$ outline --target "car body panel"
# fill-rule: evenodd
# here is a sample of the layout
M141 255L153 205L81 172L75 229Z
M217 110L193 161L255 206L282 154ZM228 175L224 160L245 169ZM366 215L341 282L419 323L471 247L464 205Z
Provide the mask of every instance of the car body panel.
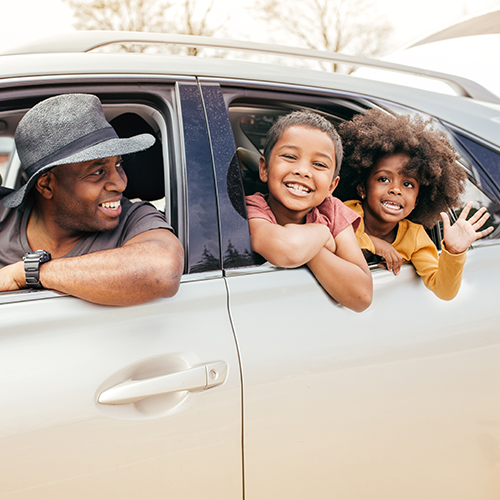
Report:
M500 329L497 322L500 245L471 249L459 295L451 302L441 301L426 289L410 265L404 266L400 276L381 270L374 273L374 301L367 311L359 315L339 306L324 293L318 293L316 280L307 269L285 270L228 278L231 315L240 348L244 389L246 499L373 498L398 500L402 498L436 498L451 500L476 498L493 499L499 494L497 450L500 443L500 364Z
M5 498L164 498L167 494L175 498L203 498L208 490L214 498L242 498L240 374L233 333L228 319L226 289L222 278L183 283L178 294L173 299L162 299L134 307L120 308L100 306L65 296L0 305L2 324L0 331L0 365L4 374L0 420L0 493ZM224 361L229 367L224 385L205 390L183 391L146 398L134 404L104 405L98 403L98 397L104 390L130 379L141 379L173 373L215 361Z

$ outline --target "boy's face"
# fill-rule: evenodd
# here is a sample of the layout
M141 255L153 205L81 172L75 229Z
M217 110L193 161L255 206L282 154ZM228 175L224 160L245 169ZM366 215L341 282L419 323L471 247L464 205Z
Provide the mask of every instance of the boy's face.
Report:
M313 129L300 126L295 126L287 129L272 149L268 165L262 157L259 163L259 170L261 181L267 182L269 191L269 204L279 223L300 222L315 207L321 204L326 198L332 194L338 183L339 177L335 177L335 150L333 142L327 134L317 129Z
M416 206L420 185L419 180L412 176L403 172L404 167L410 158L405 154L394 154L382 158L373 166L366 183L366 189L363 185L358 186L359 193L366 196L363 202L365 214L381 223L396 223L408 216Z

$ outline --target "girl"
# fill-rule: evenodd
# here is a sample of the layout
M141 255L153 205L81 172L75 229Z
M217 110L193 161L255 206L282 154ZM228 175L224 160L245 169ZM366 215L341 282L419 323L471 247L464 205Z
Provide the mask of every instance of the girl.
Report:
M479 210L467 221L472 202L466 205L457 221L451 226L449 216L444 212L450 208L456 208L461 205L460 196L465 189L466 173L456 161L457 156L444 134L432 127L432 122L423 120L420 116L394 116L378 110L373 110L363 115L357 115L352 121L343 123L339 130L344 148L343 174L336 195L361 216L362 222L355 233L360 247L382 257L386 263L386 267L397 275L403 262L411 262L427 287L443 300L450 300L455 297L459 290L468 247L476 240L490 233L494 227L479 231L489 217L484 207ZM440 214L443 223L444 237L439 258L436 247L422 226L432 228L438 220Z

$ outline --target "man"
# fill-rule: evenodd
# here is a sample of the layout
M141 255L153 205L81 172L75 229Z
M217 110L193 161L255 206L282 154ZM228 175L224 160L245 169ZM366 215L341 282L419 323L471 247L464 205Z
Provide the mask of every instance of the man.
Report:
M121 156L150 148L156 140L150 134L144 134L124 139L119 137L105 118L101 103L96 96L83 94L65 94L46 99L31 109L19 123L15 136L17 151L29 181L16 192L0 187L0 292L30 287L51 289L97 303L111 305L134 305L159 297L171 297L177 292L183 268L183 249L162 214L147 202L132 203L122 196L128 181L121 165Z

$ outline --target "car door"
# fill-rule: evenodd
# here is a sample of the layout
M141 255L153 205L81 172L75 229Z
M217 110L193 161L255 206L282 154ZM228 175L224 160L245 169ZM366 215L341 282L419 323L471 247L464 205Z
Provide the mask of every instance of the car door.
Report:
M243 379L245 499L367 499L443 499L496 498L499 494L496 451L500 438L499 428L500 336L497 292L500 281L500 241L493 240L470 250L460 293L452 302L441 301L427 290L410 265L404 265L400 275L373 267L374 299L369 309L359 315L339 305L327 295L307 268L278 269L268 264L225 266L231 317L239 346ZM218 132L227 134L227 143L234 141L228 115L224 121L222 109L237 101L240 107L262 107L273 92L271 110L291 96L264 89L260 100L257 91L239 88L233 83L232 89L215 91L212 85L203 88L204 96L210 95L211 107L219 106ZM249 232L242 215L238 217L238 201L220 203L221 218L233 222L222 227L221 238L244 240ZM226 153L226 164L216 165L219 196L231 188L228 184L231 152ZM308 89L295 89L299 96L289 106L319 106Z
M186 251L186 270L177 296L169 299L160 299L132 307L106 307L49 291L24 291L0 294L0 371L1 375L0 448L0 496L13 499L166 498L242 498L241 389L237 351L227 307L227 291L221 268L216 200L210 148L199 90L193 78L141 86L140 97L136 86L120 89L106 87L101 80L84 84L80 78L71 88L81 92L96 92L105 100L157 103L153 109L163 114L168 129L166 151L170 148L169 191L175 207L166 202ZM33 101L45 93L60 93L68 87L55 85L49 89L30 90ZM12 95L0 94L3 109L9 108Z

